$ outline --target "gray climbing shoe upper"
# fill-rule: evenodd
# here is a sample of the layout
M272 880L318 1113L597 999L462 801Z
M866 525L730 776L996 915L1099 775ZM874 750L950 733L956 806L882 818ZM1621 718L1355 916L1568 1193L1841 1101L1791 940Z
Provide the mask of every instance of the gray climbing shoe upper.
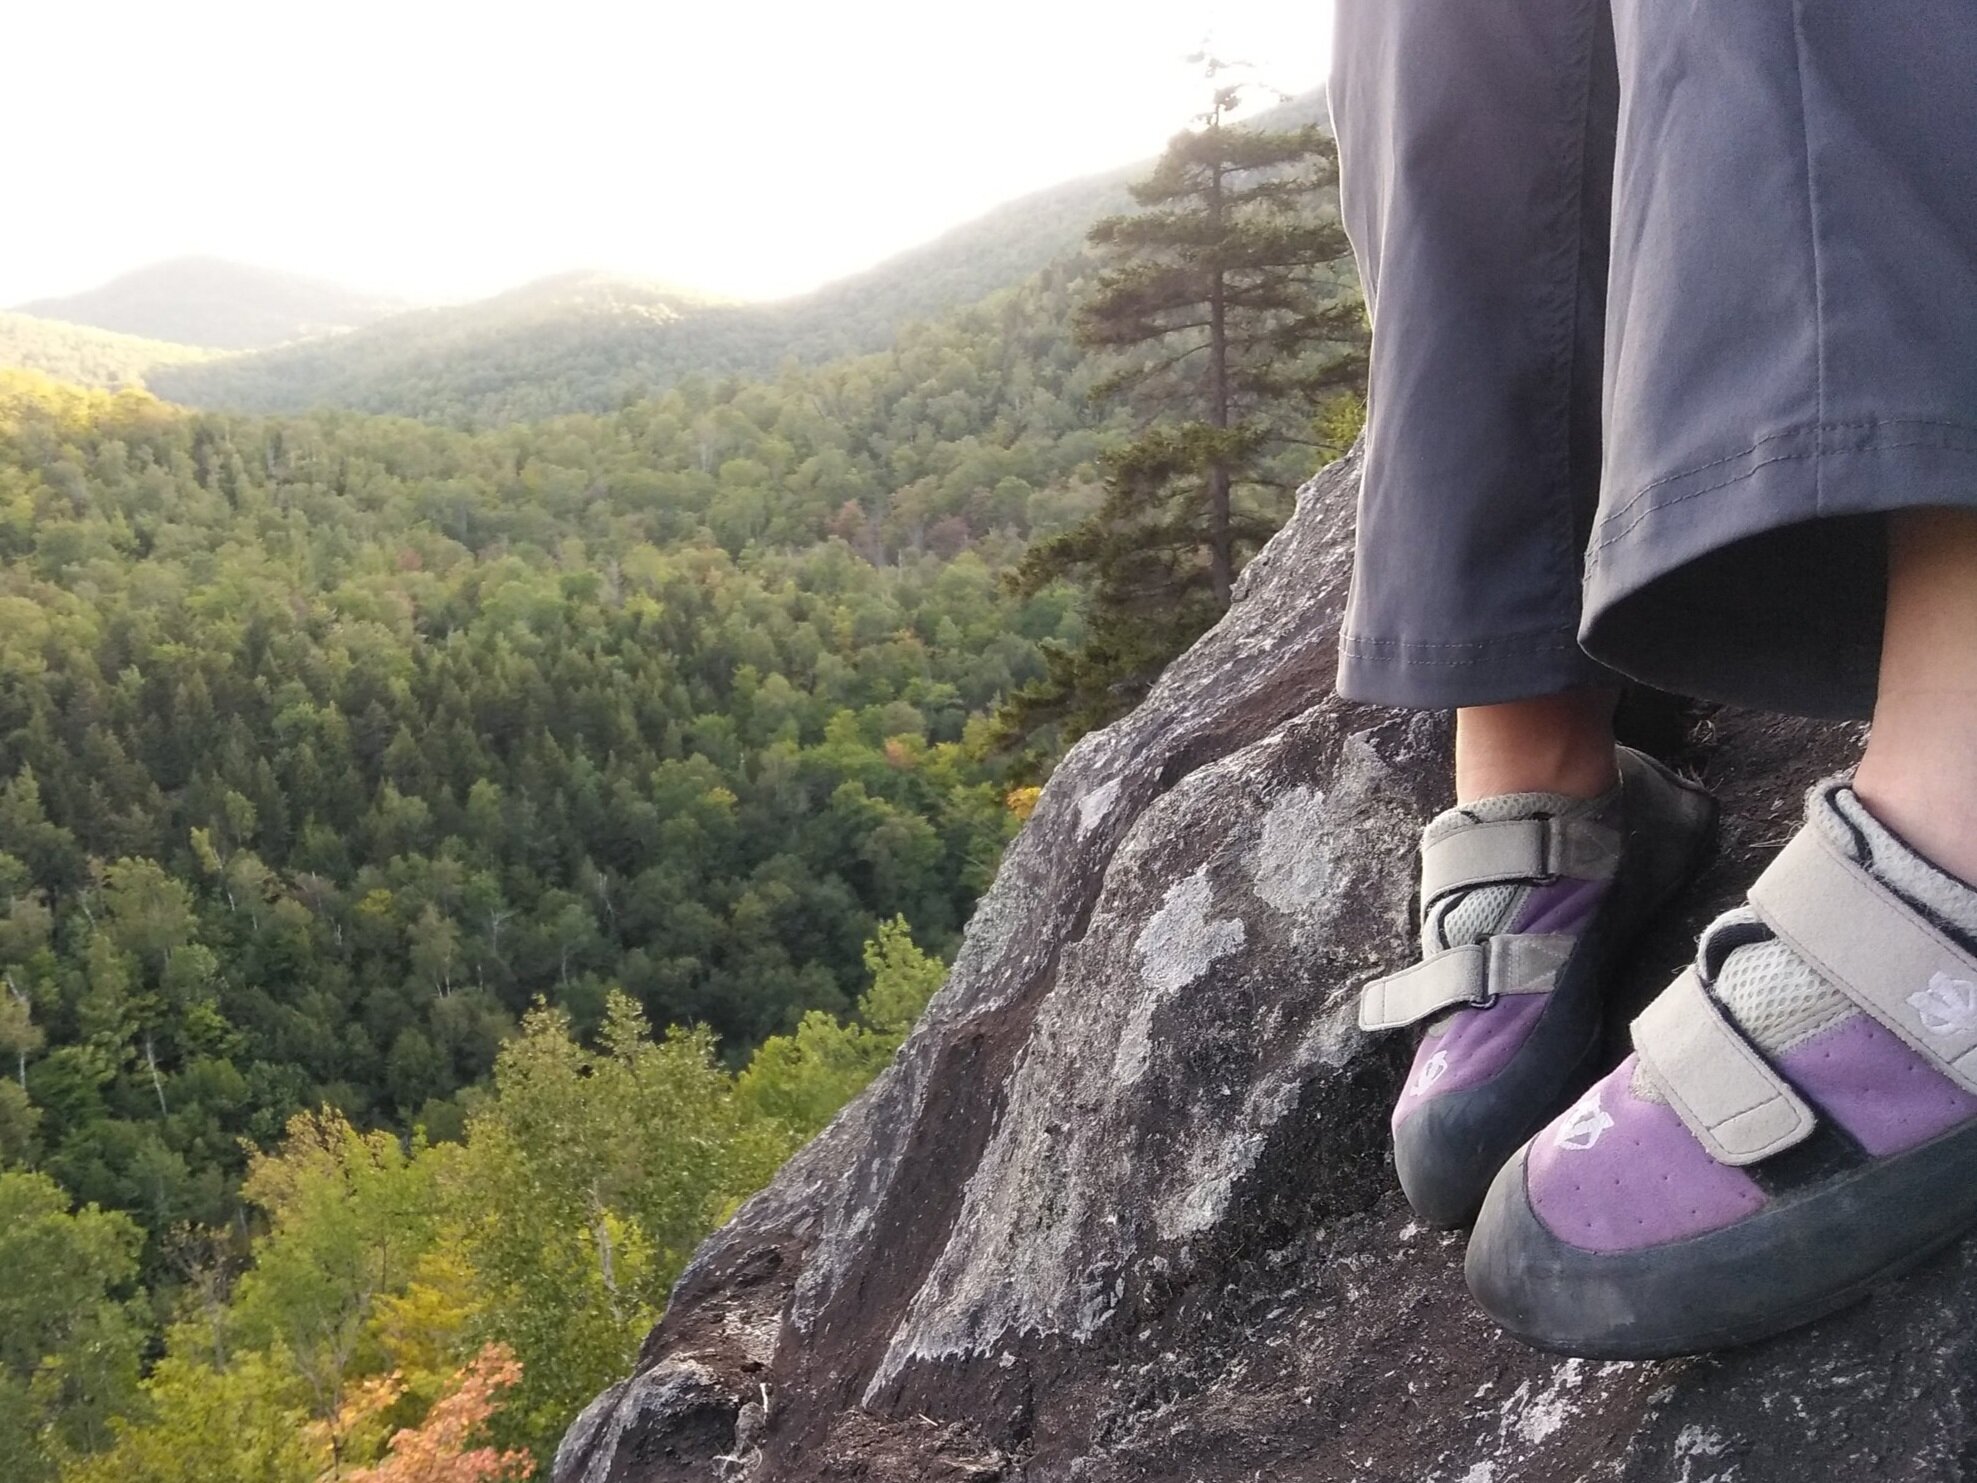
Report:
M1396 1163L1403 1188L1419 1214L1438 1225L1461 1225L1473 1216L1497 1168L1529 1134L1590 1080L1602 1030L1602 992L1610 956L1687 879L1712 836L1715 808L1708 796L1644 755L1621 748L1619 786L1590 802L1543 794L1506 795L1450 810L1428 824L1422 847L1422 960L1365 987L1359 1021L1369 1031L1427 1025L1393 1115Z
M1594 1357L1652 1357L1748 1342L1811 1319L1864 1294L1873 1283L1977 1222L1977 892L1935 869L1875 820L1840 779L1813 790L1806 825L1752 887L1748 906L1724 915L1704 933L1696 962L1633 1025L1635 1053L1528 1144L1493 1185L1469 1253L1470 1281L1479 1299L1507 1328L1541 1346Z

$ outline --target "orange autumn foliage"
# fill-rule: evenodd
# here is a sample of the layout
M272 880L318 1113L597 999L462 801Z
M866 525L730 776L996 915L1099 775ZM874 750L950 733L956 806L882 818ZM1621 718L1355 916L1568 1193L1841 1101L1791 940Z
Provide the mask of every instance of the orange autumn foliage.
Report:
M392 1437L386 1457L377 1466L350 1474L347 1483L505 1483L530 1477L534 1461L526 1451L468 1446L498 1408L497 1396L520 1380L523 1368L506 1345L490 1344L483 1348L433 1405L420 1426L400 1430Z

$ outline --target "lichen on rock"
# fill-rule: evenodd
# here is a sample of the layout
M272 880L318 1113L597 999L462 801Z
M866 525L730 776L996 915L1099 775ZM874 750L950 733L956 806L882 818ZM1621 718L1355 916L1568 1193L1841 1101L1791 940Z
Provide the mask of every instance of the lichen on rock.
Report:
M1000 1480L1004 1483L1249 1483L1359 1479L1414 1483L1544 1483L1580 1480L1794 1483L1806 1478L1961 1479L1977 1440L1964 1396L1977 1372L1977 1256L1960 1248L1863 1308L1749 1352L1655 1365L1589 1365L1532 1353L1502 1337L1465 1296L1459 1238L1422 1231L1392 1188L1385 1120L1407 1049L1353 1028L1353 995L1364 979L1407 957L1417 830L1444 801L1448 756L1439 721L1346 705L1329 693L1359 463L1346 458L1301 492L1296 516L1245 573L1229 616L1174 665L1139 710L1070 751L1005 860L943 989L890 1068L696 1255L630 1379L598 1398L571 1429L555 1465L557 1483ZM1669 738L1729 806L1722 859L1635 957L1622 997L1641 1002L1681 963L1699 921L1734 895L1791 827L1803 785L1849 756L1856 731L1717 711Z

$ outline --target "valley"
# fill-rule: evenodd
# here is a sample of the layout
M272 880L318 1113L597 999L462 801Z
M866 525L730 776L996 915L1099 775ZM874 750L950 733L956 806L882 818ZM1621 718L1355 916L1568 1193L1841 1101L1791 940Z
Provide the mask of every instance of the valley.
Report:
M753 305L603 273L573 271L470 304L415 307L212 259L179 260L0 316L0 1106L0 1261L25 1277L0 1304L0 1474L29 1483L314 1483L326 1457L380 1457L390 1430L485 1401L484 1435L539 1468L577 1407L623 1368L695 1247L884 1066L942 979L972 912L1071 731L1006 732L1007 707L1093 638L1091 593L1066 575L1018 578L1026 554L1093 529L1146 411L1105 390L1119 365L1073 331L1103 268L1085 240L1096 220L1131 207L1131 168L1045 190L803 299ZM1285 517L1291 490L1325 457L1324 430L1258 454L1238 503L1246 550ZM1215 615L1196 601L1145 645L1154 663ZM1358 324L1349 285L1319 274L1326 301ZM1310 97L1263 117L1294 126L1323 109ZM1197 560L1177 537L1170 573Z

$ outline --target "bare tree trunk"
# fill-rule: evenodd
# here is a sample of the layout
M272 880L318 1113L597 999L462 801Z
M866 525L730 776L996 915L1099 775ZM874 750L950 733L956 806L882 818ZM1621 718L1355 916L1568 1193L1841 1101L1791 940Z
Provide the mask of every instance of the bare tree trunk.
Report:
M147 1064L161 1111L161 1116L168 1116L169 1112L162 1084L162 1079L156 1064L153 1033L147 1030L145 1038L145 1052Z
M15 981L11 969L4 974L5 986L14 999L21 1005L24 1012L31 1012L31 1004L26 994ZM17 1063L17 1072L19 1083L23 1091L27 1091L26 1062L28 1046L24 1044L18 1047ZM28 1037L32 1038L31 1018Z
M1211 580L1218 608L1226 610L1230 604L1234 580L1230 470L1219 452L1209 466ZM1210 306L1209 345L1211 396L1210 421L1218 431L1229 428L1231 407L1225 271L1219 260L1214 269ZM1224 225L1223 167L1218 158L1213 171L1209 200L1210 220L1220 254L1220 238Z
M615 1278L615 1252L608 1225L608 1216L601 1199L594 1188L591 1194L593 1208L593 1234L599 1259L601 1280L608 1296L614 1318L620 1317L619 1291Z

